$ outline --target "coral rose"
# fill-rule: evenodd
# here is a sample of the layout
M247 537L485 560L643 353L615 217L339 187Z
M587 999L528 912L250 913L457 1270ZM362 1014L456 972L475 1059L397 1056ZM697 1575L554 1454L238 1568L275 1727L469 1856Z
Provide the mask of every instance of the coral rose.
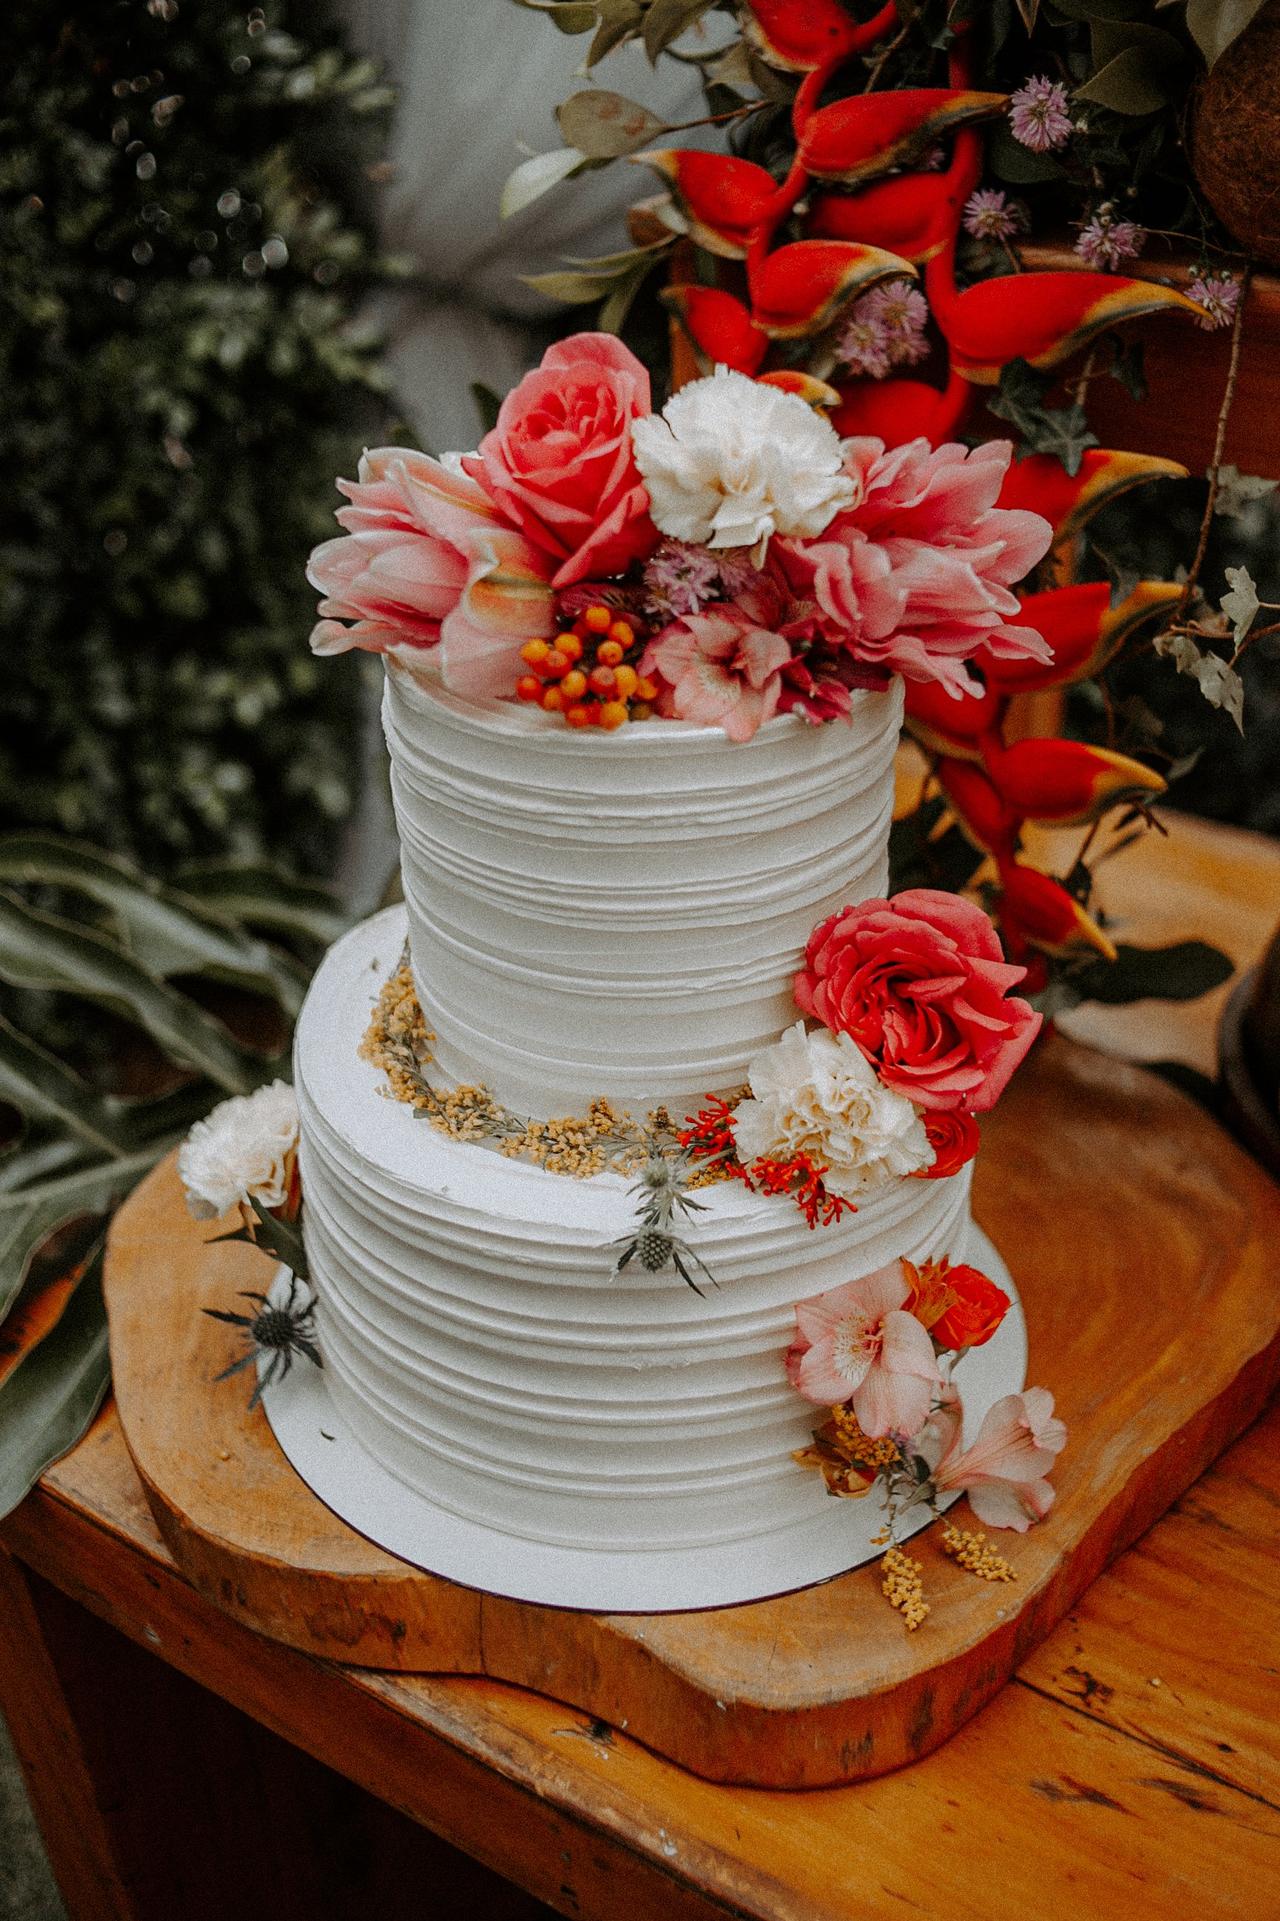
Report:
M882 1080L927 1109L986 1111L994 1105L1041 1025L1041 1017L1027 1002L1008 993L1025 977L1025 969L1005 963L995 930L981 909L948 892L918 888L845 908L820 925L809 939L803 968L794 979L799 1007L837 1032L849 1033L876 1068Z
M955 1350L984 1345L996 1333L1010 1307L1009 1297L981 1271L966 1264L952 1265L947 1260L927 1263L920 1269L904 1261L911 1290L906 1307L922 1321L942 1349Z
M503 519L551 561L553 587L623 573L632 562L646 558L659 539L649 515L649 500L634 458L631 423L651 412L649 376L640 361L613 336L583 333L566 338L548 349L539 368L525 376L503 401L495 428L483 439L477 454L464 456L462 466L499 511Z
M924 1116L925 1133L934 1155L932 1164L918 1173L917 1178L949 1178L975 1157L979 1144L979 1129L971 1115L960 1110L933 1110Z

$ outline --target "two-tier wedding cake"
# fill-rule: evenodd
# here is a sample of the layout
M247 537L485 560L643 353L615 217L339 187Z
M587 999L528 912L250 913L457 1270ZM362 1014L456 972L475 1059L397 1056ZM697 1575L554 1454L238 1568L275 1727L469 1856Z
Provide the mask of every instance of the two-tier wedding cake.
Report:
M904 674L962 690L989 659L1045 655L1012 590L1045 551L1047 524L995 504L1010 450L842 441L805 396L720 370L652 412L645 371L616 340L586 334L559 344L513 393L477 454L440 462L395 448L368 455L310 575L323 594L316 651L365 646L386 655L385 715L405 901L347 934L321 966L299 1024L295 1061L304 1239L324 1372L297 1369L266 1396L276 1434L306 1479L357 1528L436 1573L524 1599L611 1610L709 1606L775 1593L842 1571L910 1532L962 1486L991 1523L1024 1526L1051 1498L1044 1474L1060 1441L1042 1390L1022 1391L1026 1341L1010 1277L969 1215L977 1131L1039 1025L984 913L952 894L887 891L893 776ZM993 1468L995 1430L1026 1436L1022 1466Z

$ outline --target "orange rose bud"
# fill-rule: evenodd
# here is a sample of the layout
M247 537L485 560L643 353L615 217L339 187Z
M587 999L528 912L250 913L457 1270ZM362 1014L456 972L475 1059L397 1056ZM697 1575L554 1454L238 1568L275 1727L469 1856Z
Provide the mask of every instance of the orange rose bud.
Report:
M611 624L609 631L609 639L626 649L633 645L636 637L634 628L628 620L618 619Z
M935 1157L931 1166L916 1173L913 1178L932 1179L949 1178L976 1156L979 1143L979 1128L973 1116L960 1110L925 1110L922 1116L927 1137Z
M560 684L565 700L570 702L577 701L587 691L588 677L580 669L574 668L565 674Z
M564 711L567 724L578 729L590 725L598 717L598 709L592 704L577 703L566 707Z
M924 88L855 94L818 110L808 119L798 142L798 160L811 176L852 186L862 185L908 166L960 127L994 117L1007 106L1007 95L963 89Z
M542 672L545 677L559 679L568 673L572 664L568 656L557 647L552 647L540 663Z
M617 691L617 679L614 669L608 666L597 666L590 671L589 684L592 692L602 696L611 696Z
M587 608L581 618L586 628L596 633L606 633L613 620L613 612L608 606L601 604L593 604Z
M545 661L551 649L549 644L545 639L537 638L529 641L522 646L519 651L520 658L528 664L536 665Z
M1010 860L1000 865L1001 896L998 909L1001 926L1015 936L1053 955L1071 955L1092 949L1110 961L1116 959L1116 949L1106 933L1058 881L1027 864Z
M635 693L642 702L650 703L656 700L658 693L657 683L647 676L641 676L638 681Z
M639 686L639 677L635 669L629 665L623 664L615 667L615 685L618 696L625 700L636 694Z
M520 677L516 684L517 697L522 701L531 702L540 700L543 689L543 684L535 674Z
M560 711L563 706L563 696L558 685L552 685L542 688L539 704L544 711Z
M623 660L625 649L619 642L613 639L608 639L600 643L597 652L597 662L602 665L615 667Z
M856 243L807 239L785 245L769 253L750 275L751 307L755 322L767 336L778 339L804 338L825 328L844 305L881 280L896 277L916 277L911 264L895 254Z
M987 773L1000 796L1017 814L1044 824L1070 826L1091 824L1112 807L1127 801L1150 801L1167 789L1164 778L1133 758L1072 740L1024 739L1005 749L990 741L984 754Z
M951 312L937 316L950 346L953 369L963 378L980 385L997 385L1004 366L1020 357L1039 370L1052 368L1107 330L1124 321L1168 310L1181 310L1195 317L1202 310L1184 294L1151 281L1080 271L1060 271L1005 276L975 283L958 296Z
M614 700L601 703L599 710L599 725L608 730L613 730L624 724L629 718L629 708L624 700Z
M582 638L575 632L570 630L557 635L555 645L556 651L563 653L572 663L580 660L584 651Z
M988 1277L972 1266L950 1266L946 1278L955 1300L934 1323L930 1332L943 1349L963 1349L984 1345L998 1330L1011 1304L1009 1297Z

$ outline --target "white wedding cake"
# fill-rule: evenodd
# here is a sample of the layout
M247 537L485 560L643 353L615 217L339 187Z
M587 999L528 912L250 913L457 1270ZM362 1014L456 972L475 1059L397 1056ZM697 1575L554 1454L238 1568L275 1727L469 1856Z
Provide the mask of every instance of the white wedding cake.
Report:
M613 1265L636 1214L632 1176L559 1174L420 1124L358 1050L378 989L397 965L407 924L414 982L445 1080L481 1083L509 1109L578 1116L599 1096L641 1115L662 1104L676 1118L745 1081L751 1061L796 1020L792 983L811 928L837 907L884 893L900 691L855 694L849 726L816 728L780 715L741 745L710 728L675 722L582 737L511 704L465 702L390 665L384 705L406 901L355 930L326 959L301 1017L295 1054L306 1243L329 1394L360 1449L419 1499L384 1519L380 1537L437 1571L526 1598L611 1609L711 1605L776 1592L834 1573L873 1553L880 1506L827 1500L821 1480L795 1463L814 1417L783 1369L797 1303L897 1259L994 1262L970 1223L970 1165L949 1178L886 1180L835 1225L812 1230L790 1200L724 1182L702 1189L689 1237L715 1281L696 1292L671 1272ZM1023 1383L1024 1343L1017 1312L965 1364L970 1415ZM359 1470L326 1497L368 1528L367 1481Z

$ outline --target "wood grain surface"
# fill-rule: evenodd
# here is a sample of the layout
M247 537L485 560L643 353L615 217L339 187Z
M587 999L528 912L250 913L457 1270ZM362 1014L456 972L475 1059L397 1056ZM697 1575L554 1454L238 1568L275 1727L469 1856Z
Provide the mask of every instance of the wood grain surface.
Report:
M262 1258L238 1245L212 1246L185 1213L172 1165L161 1167L117 1216L107 1265L113 1363L122 1428L159 1526L177 1563L201 1592L240 1621L301 1649L377 1668L482 1673L573 1703L710 1779L795 1788L871 1777L932 1751L987 1702L1114 1555L1150 1525L1258 1411L1280 1368L1280 1312L1271 1253L1280 1233L1280 1194L1248 1157L1182 1095L1148 1074L1054 1038L1038 1050L984 1130L975 1210L1008 1259L1024 1296L1031 1335L1031 1378L1052 1388L1072 1436L1054 1477L1059 1499L1047 1522L1009 1544L1016 1585L979 1584L946 1561L927 1532L916 1546L934 1611L923 1631L909 1638L880 1595L870 1568L777 1600L695 1615L595 1617L487 1597L410 1568L367 1543L330 1515L283 1459L261 1413L248 1415L243 1380L210 1384L229 1354L227 1330L198 1312L261 1282Z

